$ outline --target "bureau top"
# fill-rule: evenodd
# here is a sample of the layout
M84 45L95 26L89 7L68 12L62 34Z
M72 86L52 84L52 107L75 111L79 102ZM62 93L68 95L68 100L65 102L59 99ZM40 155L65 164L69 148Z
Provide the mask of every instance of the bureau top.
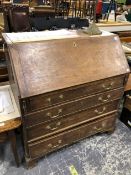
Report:
M4 33L2 34L4 38L5 39L7 44L20 43L27 42L31 42L42 41L49 40L58 39L73 38L81 36L81 37L85 37L88 35L86 34L80 30L73 30L61 29L63 30L47 31L31 32L12 33ZM100 36L108 36L112 35L114 35L110 33L105 31L102 31L102 34ZM99 37L99 36L98 34L97 36L94 37ZM95 36L90 36L93 37Z
M129 68L118 37L117 35L103 36L90 37L86 35L83 37L81 34L76 37L64 38L56 40L56 39L45 40L37 42L30 42L10 44L8 46L10 58L11 58L13 67L16 77L20 92L21 98L23 98L57 90L74 86L94 81L124 74L129 72Z

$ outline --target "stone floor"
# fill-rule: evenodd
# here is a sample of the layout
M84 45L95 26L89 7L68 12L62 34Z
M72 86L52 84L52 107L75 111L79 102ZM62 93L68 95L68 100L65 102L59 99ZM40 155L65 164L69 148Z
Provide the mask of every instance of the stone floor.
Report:
M74 166L79 175L131 175L131 130L118 120L116 129L114 133L110 135L105 133L106 134L98 134L94 136L85 139L77 143L62 149L58 151L48 155L39 160L37 166L31 169L27 170L25 166L23 162L20 167L16 168L13 156L10 150L9 142L3 145L0 145L0 175L72 175L70 171L70 166ZM21 146L19 146L20 157L22 157L23 151ZM78 174L73 174L74 175Z

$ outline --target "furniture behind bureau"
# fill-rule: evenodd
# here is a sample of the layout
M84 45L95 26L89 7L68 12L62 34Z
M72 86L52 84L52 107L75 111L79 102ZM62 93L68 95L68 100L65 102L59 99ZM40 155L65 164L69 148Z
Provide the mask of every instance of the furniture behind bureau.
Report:
M8 19L10 30L10 32L22 32L31 31L31 28L29 18L29 6L22 6L12 5L12 6L8 11Z
M17 150L17 146L15 130L16 128L20 127L21 123L21 120L19 112L17 108L11 88L9 84L4 82L5 83L0 83L0 143L4 141L9 140L12 148L12 150L17 166L19 166L19 158Z
M130 90L130 93L126 95L125 96L124 106L122 111L121 116L120 118L122 122L126 124L127 126L131 128L131 94L130 96L131 92Z
M0 9L0 82L8 81L8 75L6 61L5 56L4 43L2 37L2 32L5 32L7 28L5 17L4 12L4 10L1 6Z
M130 33L131 35L130 31L129 33L127 32L121 32L120 34L118 33L120 35L120 39L123 45L126 44L128 45L127 49L128 48L127 52L125 49L124 47L125 54L127 57L128 59L128 56L131 56L131 47L130 49L131 38ZM130 72L127 84L126 83L125 91L131 91L131 71ZM130 65L130 70L131 70L131 66ZM131 62L130 60L129 64ZM129 42L129 46L128 44Z
M100 36L95 36L91 37L85 34L81 31L68 31L64 30L60 31L40 32L25 34L25 38L22 37L23 33L11 34L4 34L3 37L7 43L8 53L8 67L10 78L10 82L19 108L22 114L23 132L23 137L24 141L26 162L28 166L32 166L39 158L46 154L65 146L97 133L106 131L111 132L115 129L115 124L119 103L124 91L124 87L128 78L129 70L128 64L122 49L120 41L117 35L106 33L104 33Z

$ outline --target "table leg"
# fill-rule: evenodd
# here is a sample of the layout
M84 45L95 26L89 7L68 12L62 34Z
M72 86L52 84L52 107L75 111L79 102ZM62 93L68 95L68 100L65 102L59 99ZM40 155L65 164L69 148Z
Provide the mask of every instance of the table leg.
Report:
M19 159L17 151L16 141L16 137L15 132L14 130L10 130L9 132L8 130L8 134L11 145L14 156L16 162L17 168L19 165Z

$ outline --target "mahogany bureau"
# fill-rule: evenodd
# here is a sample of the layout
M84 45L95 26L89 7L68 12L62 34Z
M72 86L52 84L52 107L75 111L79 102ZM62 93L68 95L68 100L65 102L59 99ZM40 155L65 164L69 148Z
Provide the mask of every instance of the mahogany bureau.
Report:
M32 166L39 158L48 153L70 144L86 137L97 133L106 131L111 132L114 130L119 102L122 96L129 72L129 68L119 40L118 36L113 34L89 37L88 35L75 31L70 31L60 36L56 30L53 34L50 33L51 38L41 38L40 41L11 42L7 33L3 35L7 43L8 51L8 56L7 60L11 86L22 115L23 133L23 137L24 141L26 162L28 166ZM18 36L22 34L11 34L12 37L16 35ZM56 40L56 34L59 36Z

